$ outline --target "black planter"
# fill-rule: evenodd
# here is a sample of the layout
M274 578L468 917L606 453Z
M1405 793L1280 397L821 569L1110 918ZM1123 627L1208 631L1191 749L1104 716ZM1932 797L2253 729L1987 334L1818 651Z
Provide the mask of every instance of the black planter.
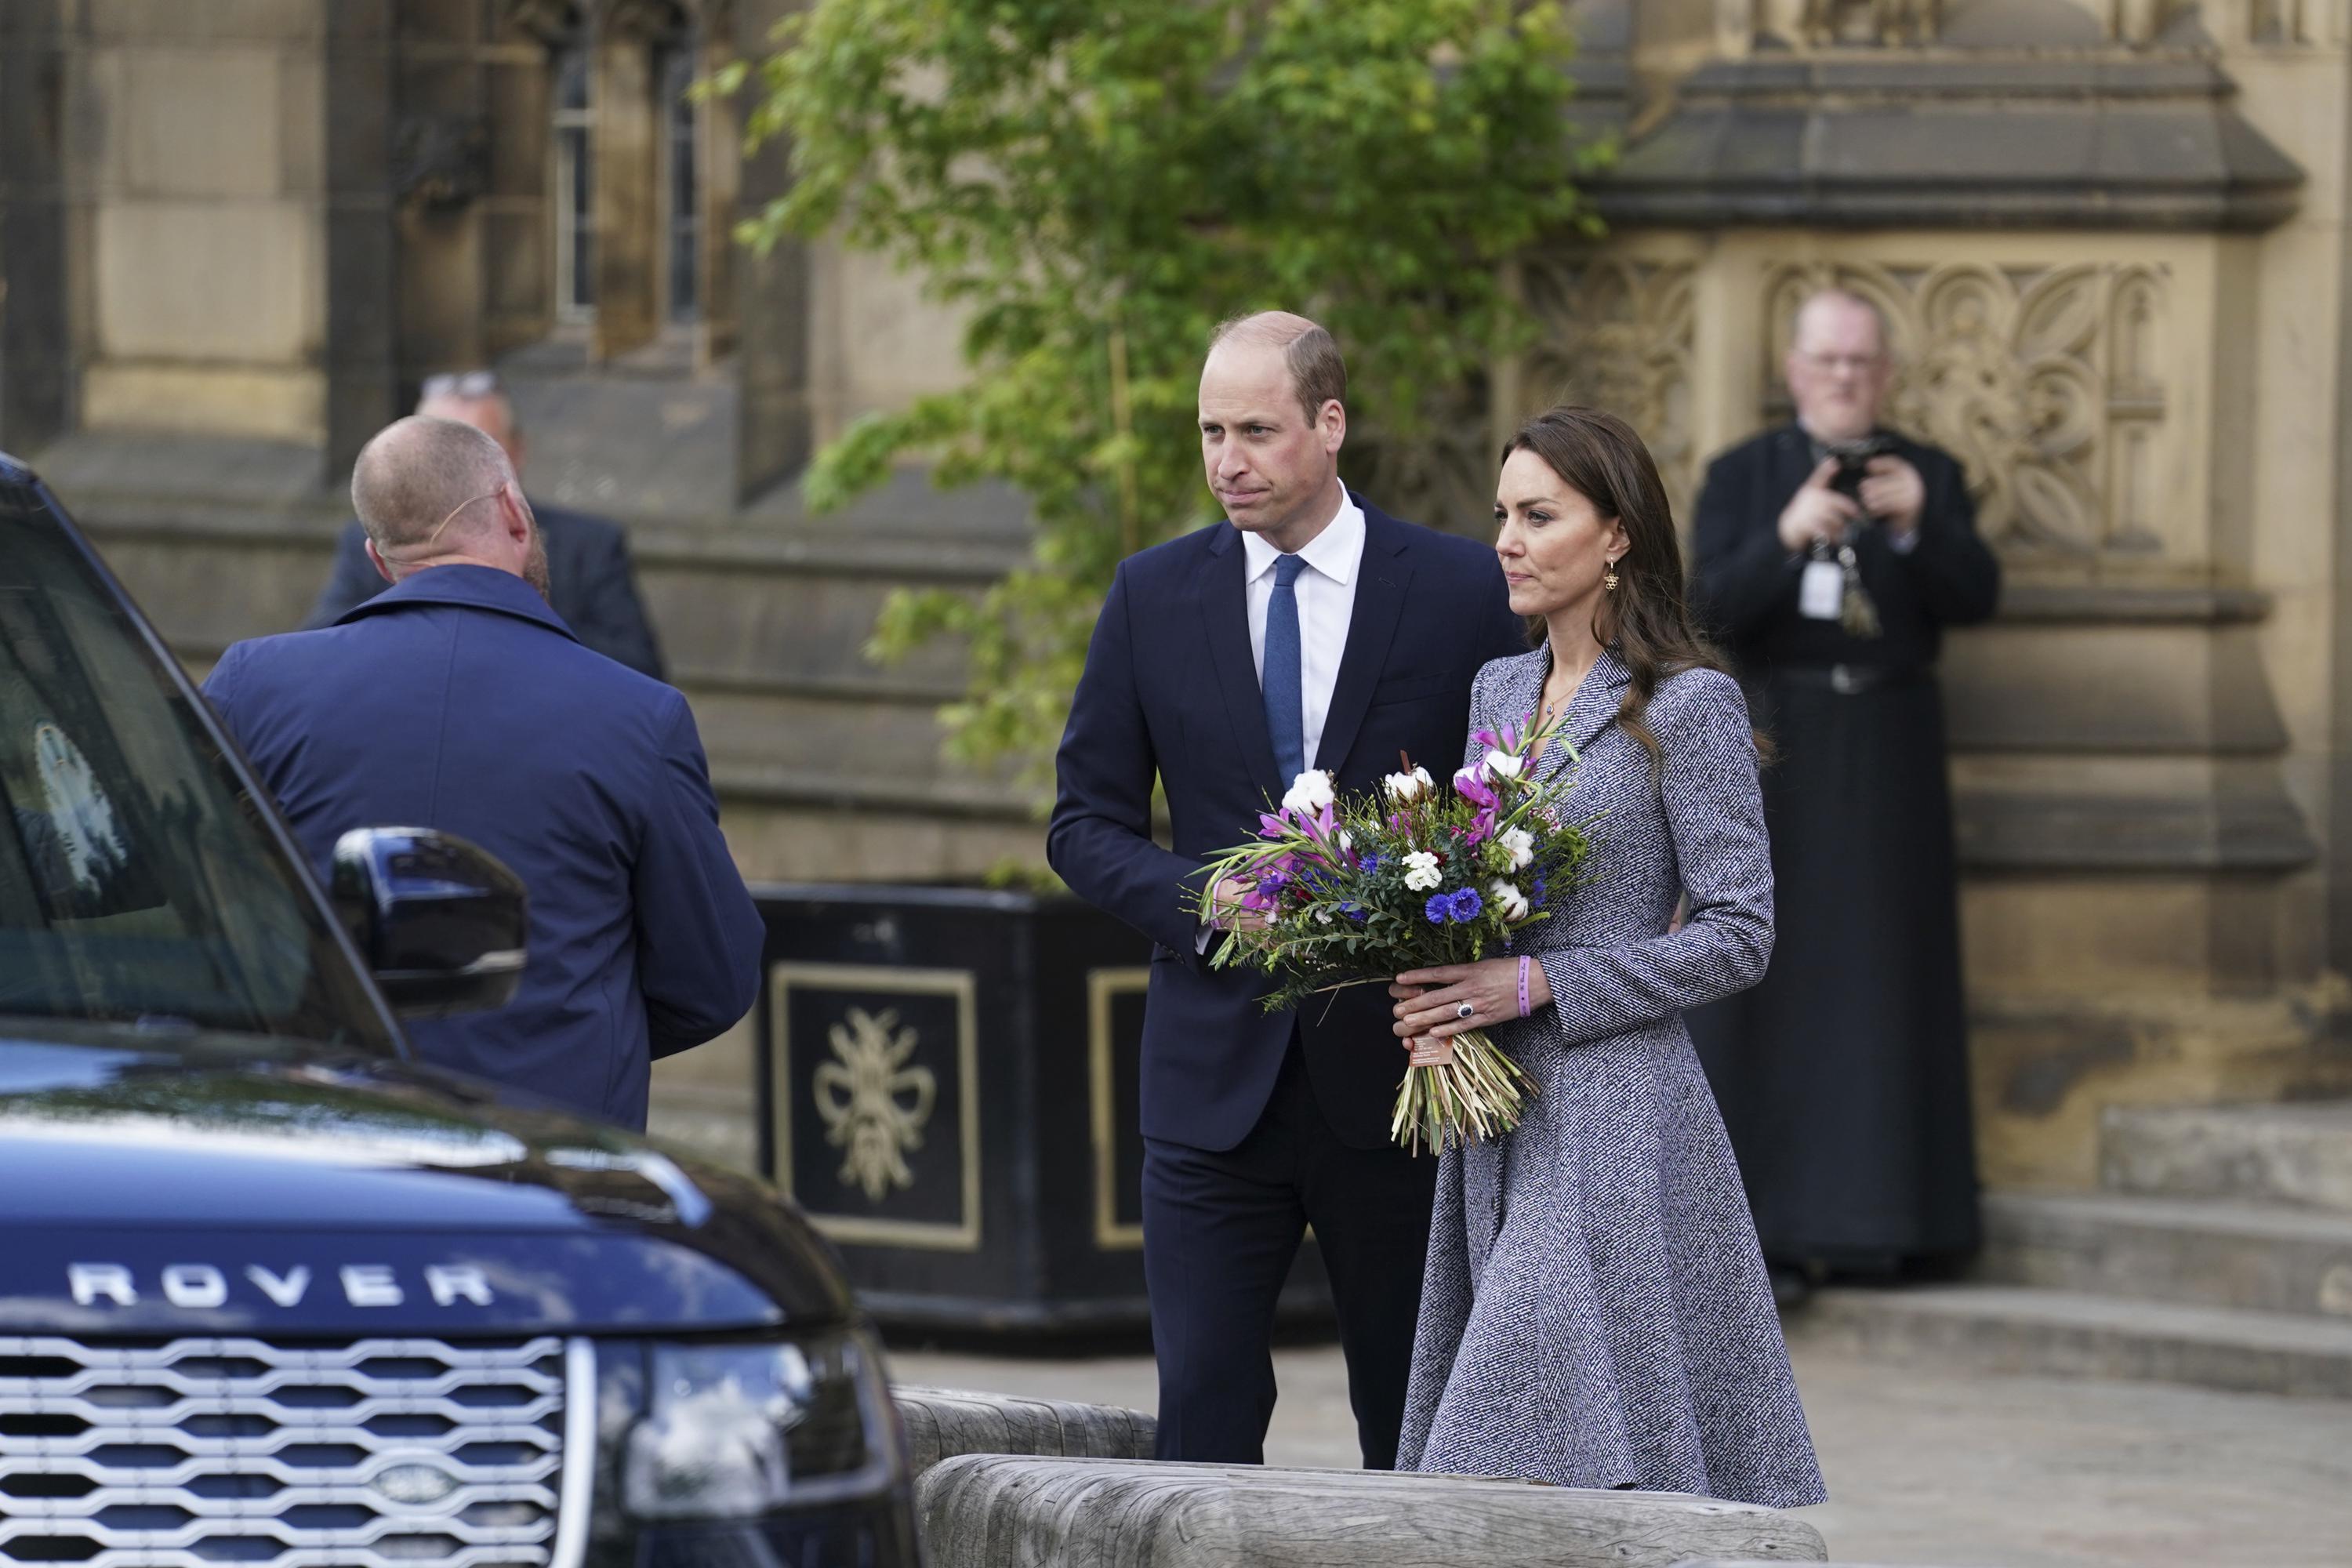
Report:
M1028 1336L1088 1334L1139 1329L1148 1324L1141 1249L1137 1076L1149 944L1133 931L1072 898L955 888L786 884L757 889L768 929L766 991L757 1015L762 1168L837 1246L862 1299L884 1324L927 1331ZM1284 1295L1283 1315L1293 1321L1328 1321L1329 1292L1310 1237Z

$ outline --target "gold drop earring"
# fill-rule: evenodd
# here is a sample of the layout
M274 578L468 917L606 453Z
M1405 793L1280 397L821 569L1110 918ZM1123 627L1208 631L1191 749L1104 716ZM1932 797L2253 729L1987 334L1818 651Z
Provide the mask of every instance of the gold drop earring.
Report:
M1604 567L1603 591L1612 593L1619 587L1619 579L1612 562Z

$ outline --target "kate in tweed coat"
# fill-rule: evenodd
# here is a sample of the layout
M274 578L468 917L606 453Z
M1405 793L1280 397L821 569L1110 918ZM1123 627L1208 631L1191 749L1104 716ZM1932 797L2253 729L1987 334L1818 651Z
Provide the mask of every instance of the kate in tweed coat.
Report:
M1398 1465L1401 1468L1522 1476L1575 1487L1678 1490L1781 1508L1820 1502L1825 1496L1733 1154L1680 1013L1759 979L1772 949L1771 870L1748 710L1735 680L1708 667L1659 674L1646 703L1630 715L1658 744L1654 756L1621 712L1633 678L1616 637L1581 650L1591 666L1567 702L1568 727L1548 766L1574 766L1570 818L1596 817L1590 877L1519 941L1541 969L1529 1015L1516 1018L1516 958L1400 977L1399 1033L1415 1037L1481 1026L1535 1078L1538 1090L1513 1132L1443 1156ZM1568 453L1549 419L1599 447L1628 442L1641 460L1618 473L1579 473L1592 489L1650 491L1591 499L1637 559L1593 552L1592 588L1644 565L1679 616L1679 561L1654 469L1631 431L1606 415L1564 408L1536 421L1507 454L1506 498L1528 453ZM1524 721L1543 706L1561 626L1543 648L1486 664L1473 685L1473 730ZM1517 608L1542 615L1575 572L1560 534L1547 542L1507 522L1499 543ZM1452 1023L1463 998L1480 1009L1473 1023ZM1688 893L1687 923L1670 931L1677 899ZM1580 625L1614 630L1608 607Z

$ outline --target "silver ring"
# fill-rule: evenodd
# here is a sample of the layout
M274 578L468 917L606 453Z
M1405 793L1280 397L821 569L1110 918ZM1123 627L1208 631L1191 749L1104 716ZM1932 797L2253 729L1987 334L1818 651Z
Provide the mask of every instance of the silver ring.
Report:
M1475 1016L1476 1010L1474 1003L1465 1001L1458 1005L1456 1012L1458 1019L1467 1019Z

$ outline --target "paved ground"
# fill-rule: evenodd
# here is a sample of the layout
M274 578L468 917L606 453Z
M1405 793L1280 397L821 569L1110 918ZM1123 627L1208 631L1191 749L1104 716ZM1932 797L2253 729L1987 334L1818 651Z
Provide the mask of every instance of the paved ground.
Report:
M1805 1511L1840 1562L2007 1568L2343 1568L2352 1565L2352 1404L2224 1394L2158 1385L1983 1375L1866 1363L1799 1341L1794 1349L1799 1378L1833 1501ZM1059 1362L900 1350L892 1370L902 1382L1153 1407L1151 1363L1141 1356ZM1339 1351L1316 1345L1276 1352L1282 1394L1268 1447L1272 1464L1352 1467L1356 1459Z

